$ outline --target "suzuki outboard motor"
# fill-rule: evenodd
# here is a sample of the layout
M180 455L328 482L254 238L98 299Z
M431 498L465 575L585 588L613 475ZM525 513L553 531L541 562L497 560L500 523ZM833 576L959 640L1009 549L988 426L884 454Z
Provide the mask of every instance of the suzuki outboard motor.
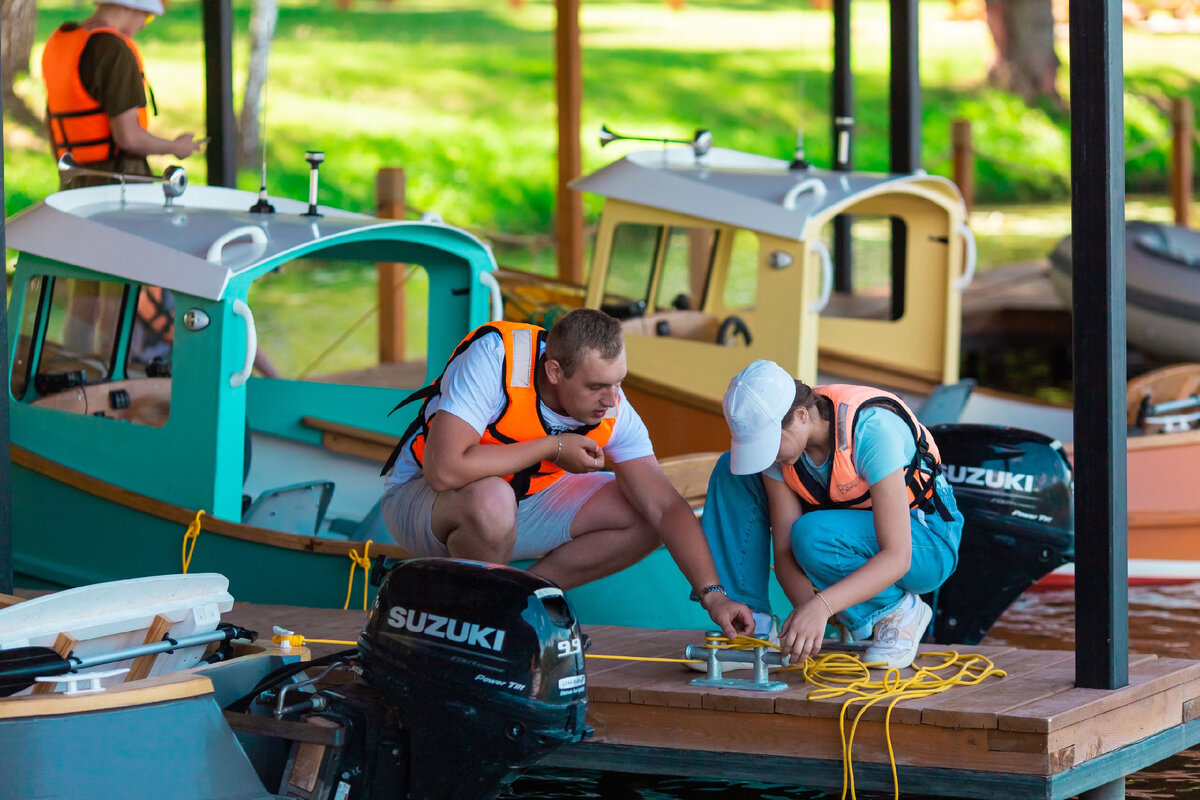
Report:
M526 767L559 746L588 737L584 664L585 640L563 591L543 578L515 568L446 558L424 558L400 562L386 573L356 649L278 669L226 709L230 720L268 787L279 785L278 795L315 800L488 800ZM328 665L322 675L303 678L298 673Z
M420 558L399 563L386 575L358 644L364 679L397 713L407 732L410 760L409 797L418 800L496 797L504 780L561 745L583 739L592 732L585 724L586 702L583 643L578 623L561 589L532 573L508 567L444 558Z
M931 430L942 457L944 475L952 486L958 506L965 519L958 568L937 593L932 640L941 643L976 644L1019 594L1057 567L1074 559L1073 487L1071 466L1060 443L1041 434L997 426L956 424L933 426Z

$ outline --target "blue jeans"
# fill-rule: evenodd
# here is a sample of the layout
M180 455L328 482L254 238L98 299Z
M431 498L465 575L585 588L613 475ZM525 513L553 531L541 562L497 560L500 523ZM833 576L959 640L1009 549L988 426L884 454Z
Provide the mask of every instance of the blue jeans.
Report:
M772 551L766 492L761 475L734 476L729 469L729 452L720 457L710 478L703 516L701 522L721 581L731 598L747 604L753 611L771 613L767 592ZM948 484L940 480L938 494L954 518L949 523L936 513L927 514L918 509L910 510L912 554L909 570L898 582L872 598L840 612L837 617L851 631L868 627L898 608L906 592L921 594L937 590L955 570L964 521ZM818 510L800 515L790 534L792 556L819 591L850 575L879 551L871 510Z

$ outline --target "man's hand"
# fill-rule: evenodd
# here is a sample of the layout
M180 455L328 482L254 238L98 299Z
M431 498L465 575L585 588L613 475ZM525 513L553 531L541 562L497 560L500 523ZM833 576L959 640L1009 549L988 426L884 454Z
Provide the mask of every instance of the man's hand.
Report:
M194 141L193 134L187 133L177 137L172 141L170 153L180 159L186 158L200 149L200 145Z
M569 472L578 474L596 472L604 467L604 451L595 441L579 434L565 432L558 435L562 443L562 448L557 457L556 465Z
M702 599L701 604L726 637L732 640L739 635L753 635L755 631L753 615L749 607L744 604L734 601L721 592L711 592Z

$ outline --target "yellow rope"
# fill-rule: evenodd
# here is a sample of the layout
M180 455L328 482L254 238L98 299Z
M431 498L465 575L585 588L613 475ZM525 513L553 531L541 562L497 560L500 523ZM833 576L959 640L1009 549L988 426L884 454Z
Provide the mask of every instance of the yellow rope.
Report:
M921 698L943 692L954 686L976 685L988 677L1006 677L1006 672L996 668L991 660L979 654L960 654L954 651L921 653L917 659L941 658L941 663L918 667L915 662L912 676L901 678L899 669L888 668L881 679L871 680L867 664L854 655L836 652L809 659L801 667L806 681L818 687L806 695L810 700L830 699L847 696L842 706L839 719L843 757L843 800L849 791L852 800L856 799L853 769L852 749L858 725L869 708L879 702L890 699L885 717L885 735L893 781L895 799L899 798L898 777L890 729L890 719L895 706L900 700ZM846 730L846 718L851 705L861 702L862 708L855 714L848 736ZM942 676L938 672L955 668L954 675Z
M308 638L298 634L281 635L277 634L272 637L272 641L278 645L286 645L292 647L298 647L308 643L331 644L353 646L357 645L357 641Z
M182 543L182 572L186 574L189 568L196 542L201 531L201 517L206 513L204 509L200 509L196 514L194 519L189 525L184 535Z
M373 540L366 540L363 555L359 556L357 550L352 548L348 551L348 556L352 563L350 569L346 599L344 605L344 609L348 609L351 596L355 571L359 567L363 568L363 610L367 610L368 579L371 563L369 557L369 549Z

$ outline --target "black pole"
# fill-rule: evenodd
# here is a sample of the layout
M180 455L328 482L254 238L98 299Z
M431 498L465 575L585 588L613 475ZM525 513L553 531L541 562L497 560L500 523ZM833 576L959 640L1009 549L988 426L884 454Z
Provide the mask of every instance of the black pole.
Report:
M12 594L13 588L12 519L9 412L7 399L9 395L9 368L7 322L7 310L4 304L0 304L0 342L3 346L0 350L0 398L0 593ZM2 99L0 99L0 207L4 201L3 178L3 140ZM0 213L0 252L5 245L4 215Z
M1128 684L1127 487L1125 388L1126 380L1126 279L1124 209L1125 195L1121 3L1116 0L1071 0L1070 46L1074 397L1074 448L1076 544L1076 683L1085 688L1115 689Z
M851 25L850 0L833 0L833 73L832 77L833 143L833 170L850 171L853 167L853 81L850 40ZM833 221L834 291L852 292L852 277L851 216L839 215Z
M890 116L890 168L893 173L911 173L921 167L921 114L922 100L919 71L918 26L918 0L890 0L890 36L891 50L889 106ZM903 316L906 287L906 271L907 229L901 221L892 219L892 265L893 269L892 316L896 320Z
M206 99L206 128L211 140L206 150L209 185L234 187L236 183L236 133L232 95L232 0L203 0L203 34L205 50Z

